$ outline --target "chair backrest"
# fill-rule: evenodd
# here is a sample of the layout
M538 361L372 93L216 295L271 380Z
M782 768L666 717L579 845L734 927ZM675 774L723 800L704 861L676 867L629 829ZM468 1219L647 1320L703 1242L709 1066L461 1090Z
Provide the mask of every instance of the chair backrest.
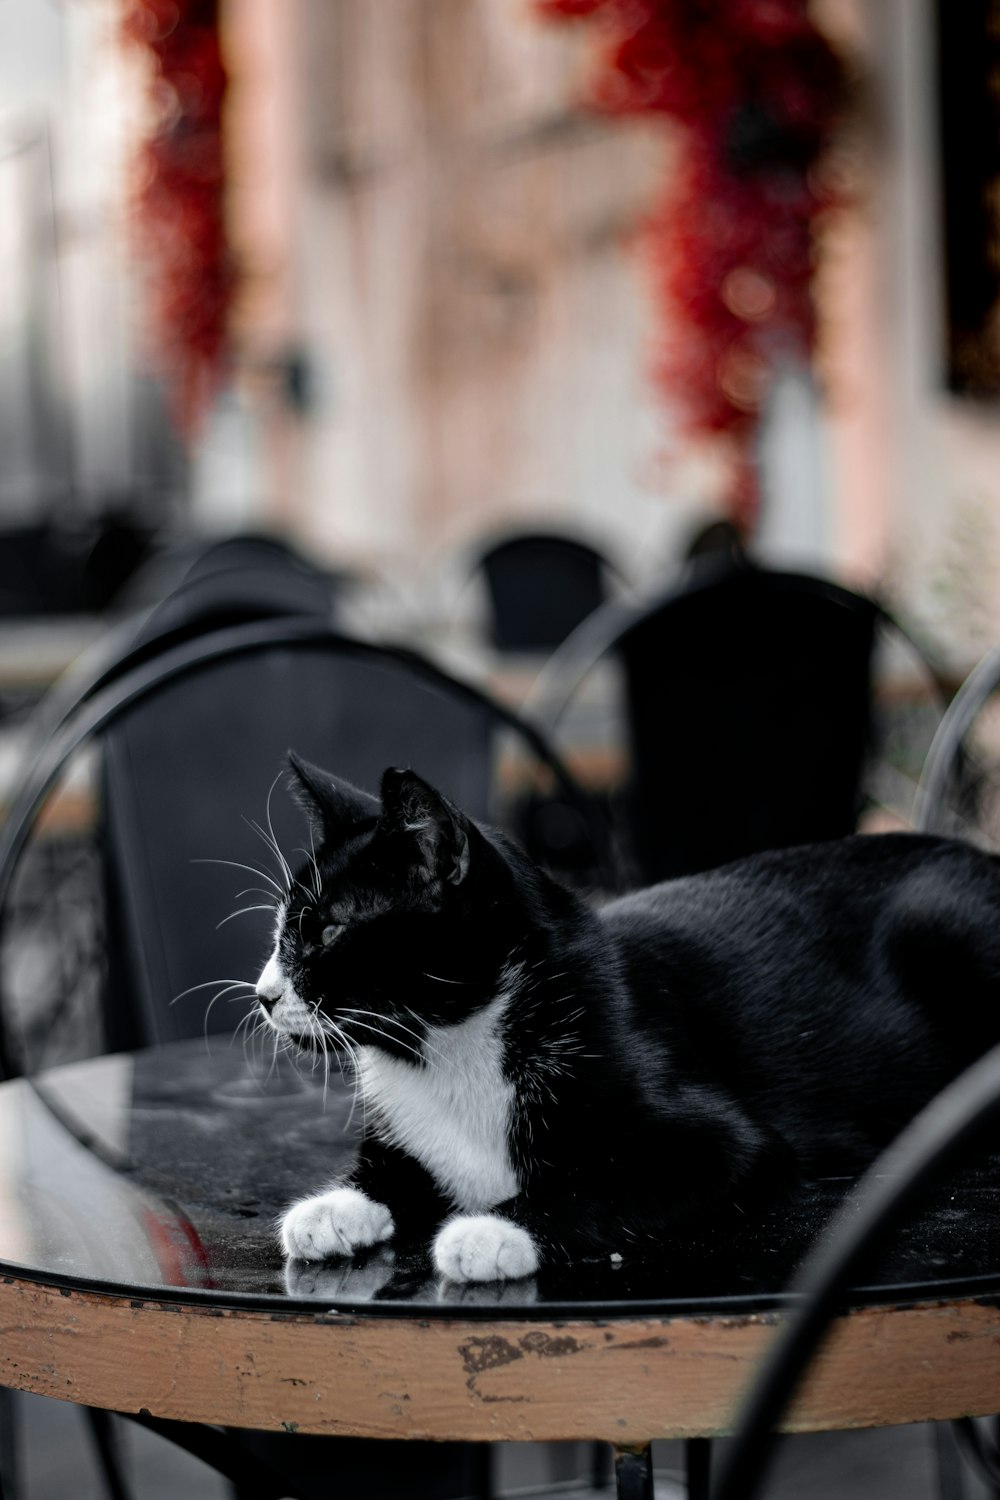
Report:
M482 552L478 561L486 582L490 605L490 638L496 649L512 652L539 652L554 649L590 614L606 601L608 564L597 550L581 540L557 534L535 532L510 536Z
M307 562L294 549L277 539L253 534L238 534L198 547L192 545L152 560L136 584L133 604L143 599L146 607L135 611L76 660L39 708L31 728L36 747L50 737L76 708L115 679L171 647L216 629L267 619L302 617L333 625L335 619L338 576Z
M543 724L553 728L587 667L611 652L621 665L629 774L620 799L635 879L645 882L713 867L757 850L838 837L855 829L863 798L863 774L872 738L873 653L878 623L888 617L876 602L818 578L725 561L693 570L681 584L641 608L610 607L581 626L578 653L572 638L554 660L532 706Z
M192 578L216 573L248 570L314 572L321 571L288 540L278 535L248 531L237 531L214 536L190 534L165 538L131 580L124 601L129 612L146 614Z
M535 731L486 696L410 653L353 641L311 621L281 620L236 627L172 649L107 686L70 720L29 773L0 844L0 908L9 886L10 876L45 789L76 746L99 735L103 754L101 821L110 883L106 1036L111 1047L134 1046L233 1027L242 1011L223 996L206 1017L210 981L253 981L271 945L273 922L266 880L253 873L254 867L281 881L252 822L273 833L291 862L308 842L301 815L283 793L267 796L282 773L288 747L374 791L385 765L412 765L476 817L496 819L498 738L514 738L535 769L542 768L571 798L577 794L572 780ZM246 894L247 887L263 887L265 895ZM579 798L581 821L590 814ZM250 909L227 922L236 908Z
M671 601L627 630L615 647L624 667L632 767L628 797L635 854L645 879L657 879L718 865L754 851L838 837L854 831L862 802L862 775L871 735L872 658L878 609L873 602L819 580L740 567Z
M334 612L333 580L315 568L257 565L191 572L138 626L127 662L129 666L170 644L220 628L260 619L299 616L332 623Z

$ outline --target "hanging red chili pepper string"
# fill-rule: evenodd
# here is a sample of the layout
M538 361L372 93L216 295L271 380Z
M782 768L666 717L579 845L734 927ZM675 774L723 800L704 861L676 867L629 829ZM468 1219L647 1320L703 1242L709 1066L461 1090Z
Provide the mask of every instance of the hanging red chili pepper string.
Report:
M219 39L218 0L125 0L124 34L147 51L153 64L149 95L153 118L152 133L142 146L137 165L136 209L143 250L148 259L153 321L158 352L171 386L174 407L182 430L190 432L206 409L223 370L228 315L235 283L225 224L225 169L221 112L227 83Z
M811 291L819 218L837 198L831 176L824 171L823 158L839 119L845 91L843 65L810 17L808 0L535 0L544 15L567 17L600 16L606 38L594 83L594 103L603 110L620 115L665 115L683 127L682 149L648 225L655 289L663 323L654 359L654 375L687 433L697 437L726 436L734 456L727 509L744 531L753 524L758 504L755 451L760 412L779 358L809 359L816 344L816 315Z

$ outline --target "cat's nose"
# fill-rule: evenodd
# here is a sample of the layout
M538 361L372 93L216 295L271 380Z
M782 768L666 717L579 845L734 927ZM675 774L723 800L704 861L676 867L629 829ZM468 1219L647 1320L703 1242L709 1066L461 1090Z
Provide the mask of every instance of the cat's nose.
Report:
M285 984L284 975L273 956L267 963L258 980L255 989L256 996L263 1009L269 1014L284 992Z

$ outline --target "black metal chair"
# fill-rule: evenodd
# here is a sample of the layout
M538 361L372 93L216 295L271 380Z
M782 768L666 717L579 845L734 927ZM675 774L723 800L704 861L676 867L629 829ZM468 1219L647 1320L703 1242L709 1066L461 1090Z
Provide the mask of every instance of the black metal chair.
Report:
M1000 1118L1000 1047L995 1047L949 1084L906 1128L866 1172L857 1189L806 1260L791 1290L796 1305L787 1325L769 1353L735 1423L733 1438L712 1492L712 1500L754 1500L762 1484L776 1429L829 1325L843 1305L852 1285L918 1204L923 1194L988 1138L994 1146ZM965 1418L955 1424L962 1445L992 1488L1000 1483L1000 1450Z
M512 765L523 764L557 788L600 844L592 810L542 736L507 709L410 652L351 640L312 618L284 618L246 623L180 642L105 679L62 716L27 768L0 838L0 923L22 852L50 789L79 747L99 741L101 754L100 853L107 875L106 975L102 984L105 1047L137 1047L212 1030L232 1030L249 1002L245 997L271 942L271 916L260 911L260 897L235 897L234 891L259 879L229 864L254 866L268 854L250 823L255 820L293 856L302 835L299 816L285 798L267 798L289 745L362 785L375 786L385 764L414 764L477 817L504 817L496 772L503 753L506 784ZM280 1459L292 1451L252 1437L218 1449L201 1430L147 1422L243 1483L248 1446L261 1461L253 1494L325 1494L309 1464L296 1465L293 1479L279 1478ZM464 1445L417 1447L407 1457L409 1489L443 1497L484 1490L483 1454ZM13 1035L0 996L0 1066L8 1077L36 1063L29 1037ZM394 1465L397 1453L351 1443L333 1455L340 1464L345 1452L368 1493L377 1493L372 1464ZM235 974L249 982L239 993L243 1006L216 1005L206 1017L206 980L222 984ZM99 1413L92 1420L113 1495L122 1493L106 1419ZM238 923L225 921L235 904L248 907ZM510 761L512 742L524 759Z
M153 541L150 531L127 516L110 511L99 517L75 524L52 520L0 530L0 616L44 616L100 612L111 606L150 553Z
M170 1004L188 986L231 973L244 954L262 955L271 938L268 916L249 910L242 933L226 922L239 884L218 860L254 866L265 851L251 822L267 823L267 790L280 774L289 745L360 784L374 785L385 764L412 764L433 779L473 816L503 822L506 810L497 787L513 796L534 777L557 790L601 861L604 831L590 804L540 733L508 709L409 651L352 640L311 619L281 619L240 625L173 646L87 695L34 756L11 807L0 841L0 922L18 862L48 792L76 750L99 739L102 753L101 848L111 878L107 1039L112 1046L134 1046L201 1032L204 1010L196 994ZM269 810L278 841L293 850L302 837L297 812L282 798ZM3 1069L9 1077L31 1062L8 1036ZM228 1030L234 1022L211 1015L208 1026ZM496 776L501 750L505 756L503 777Z
M583 620L607 601L610 565L597 549L582 540L556 533L526 532L508 536L486 547L479 555L478 566L484 576L490 606L488 632L491 644L499 651L518 653L546 653L560 644Z
M710 868L758 850L835 838L854 831L865 800L864 776L874 744L873 687L875 649L881 628L900 629L878 603L821 578L769 570L728 558L701 558L676 585L644 605L610 605L589 618L550 660L525 705L553 736L585 677L603 657L613 657L621 676L625 779L614 795L617 818L634 881L644 883ZM947 692L940 675L924 656L928 680L942 699Z

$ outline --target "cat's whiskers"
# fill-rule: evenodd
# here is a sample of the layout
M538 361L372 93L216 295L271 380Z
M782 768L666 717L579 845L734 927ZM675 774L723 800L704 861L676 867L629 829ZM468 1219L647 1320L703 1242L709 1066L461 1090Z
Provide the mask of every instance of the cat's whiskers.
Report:
M389 1040L384 1029L354 1017L351 1017L351 1024L372 1031L377 1039L373 1045L380 1045L385 1046ZM411 1055L418 1061L426 1064L427 1060L420 1050L397 1038L392 1038L393 1044Z
M351 1065L352 1082L354 1086L346 1127L350 1128L360 1099L361 1103L361 1134L367 1134L367 1102L364 1096L363 1074L361 1074L361 1061L358 1049L345 1032L333 1019L322 1011L316 1010L316 1016L323 1031L327 1032L336 1044L337 1056L340 1060L340 1070L343 1074L343 1054Z
M191 860L192 863L214 864L239 869L252 874L265 881L274 891L279 901L284 900L286 893L285 888L269 874L255 866L240 862L224 859L204 857L196 857Z
M311 1017L307 1017L306 1024L306 1036L313 1045L308 1048L308 1064L310 1074L315 1075L317 1068L322 1065L325 1050L316 1034L315 1028ZM298 1072L298 1061L303 1059L304 1050L301 1044L301 1036L299 1040L298 1057L295 1065Z
M313 884L309 892L316 901L320 901L322 896L322 881L315 853L315 845L312 831L310 831L311 845L310 851L300 846L294 852L302 854L309 862L313 876Z
M316 857L315 848L315 834L314 829L310 826L310 856L315 878L315 893L317 900L321 900L322 890L322 878Z
M257 1076L258 1062L258 1043L262 1045L270 1028L262 1016L249 1010L234 1029L230 1045L242 1031L242 1042L244 1058L262 1093L264 1086Z
M290 895L296 886L307 895L311 896L315 894L294 875L286 858L274 839L255 821L244 817L243 821L262 839L277 861L284 884L283 895Z
M280 872L288 886L292 881L292 871L278 843L274 832L270 809L271 800L275 786L280 779L280 772L269 787L265 804L266 831L256 820L243 816L243 820L262 840L277 860Z
M244 980L225 984L211 998L204 1012L202 1024L203 1033L207 1048L208 1044L208 1028L210 1015L217 1001L225 996L229 996L231 1004L238 999L250 999L250 994L255 993L255 987ZM232 994L233 990L245 989L248 993L242 996Z
M219 987L211 998L204 1012L202 1026L206 1047L208 1047L208 1026L210 1014L216 1002L224 996L230 996L231 1002L241 998L246 998L255 993L255 982L246 980L236 980L216 979L191 986L172 997L169 1003L172 1006L185 997L205 989ZM232 991L246 990L246 996L233 995Z
M321 893L319 888L315 889L308 887L294 875L289 862L281 849L274 832L270 809L274 789L280 779L280 775L271 783L266 800L266 812L267 832L255 823L251 824L264 839L278 861L289 893L295 885L306 895L318 899ZM312 861L315 869L315 860ZM316 874L318 881L318 868Z
M349 1128L357 1105L359 1071L356 1051L346 1036L317 1009L315 1009L310 1024L314 1028L324 1056L326 1074L324 1082L324 1108L329 1078L330 1057L331 1051L336 1061L342 1077L345 1076L345 1054L351 1071L353 1086L351 1105L346 1123ZM328 1044L328 1039L337 1044L331 1048Z
M229 978L217 978L193 985L178 993L168 1002L171 1006L181 999L200 990L221 986L232 988L243 986L255 991L256 985L255 981Z
M330 1074L330 1049L326 1044L326 1040L321 1027L317 1024L314 1013L310 1020L310 1031L315 1037L318 1043L318 1056L322 1059L323 1073L323 1088L322 1095L324 1113L326 1109Z
M346 1123L347 1128L352 1123L360 1094L364 1114L364 1096L360 1063L356 1046L333 1020L317 1009L313 1013L321 1033L328 1037L335 1042L335 1054L343 1076L343 1055L347 1056L353 1076L353 1090L351 1106Z
M236 893L234 899L238 900L250 894L258 894L269 900L273 900L270 892L260 887L247 887Z
M421 1031L415 1031L411 1032L428 1052L442 1062L446 1061L444 1054L430 1042L426 1034L426 1025L423 1019L412 1007L407 1006L403 1009L419 1025L425 1028ZM402 1022L396 1021L395 1024L402 1026Z
M271 782L266 799L265 810L268 832L270 836L270 843L285 873L287 879L291 881L292 875L290 866L279 846L273 827L270 809L272 796L276 785L281 778L281 773Z
M216 925L216 931L232 920L240 916L257 911L266 911L276 915L278 908L276 904L269 902L265 904L259 903L237 909L222 919Z
M384 1028L386 1024L399 1029L415 1039L419 1048L408 1047L410 1051L422 1061L430 1062L421 1049L426 1048L429 1053L444 1061L444 1055L429 1042L425 1034L420 1033L407 1026L395 1017L384 1017L371 1010L351 1007L339 1007L340 1012L356 1023L385 1036ZM383 1028L380 1032L378 1027L359 1019L359 1017L369 1017L374 1022L381 1022ZM406 1047L407 1043L397 1042L399 1046ZM410 1015L415 1014L407 1008Z
M265 1089L269 1084L277 1066L279 1050L288 1051L288 1039L274 1032L274 1042L272 1058L264 1082Z

